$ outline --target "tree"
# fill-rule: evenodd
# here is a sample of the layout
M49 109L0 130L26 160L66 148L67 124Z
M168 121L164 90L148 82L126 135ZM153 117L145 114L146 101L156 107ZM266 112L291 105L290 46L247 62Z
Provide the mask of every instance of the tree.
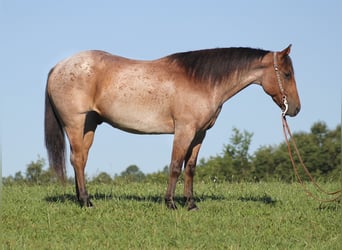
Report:
M102 172L94 178L92 180L93 183L96 183L101 184L99 183L110 184L112 181L112 179L109 174L105 172Z
M163 170L155 172L156 173L147 174L144 179L145 182L154 183L167 183L168 178L169 174L169 166L167 165L165 166L164 166Z
M335 130L329 130L324 122L317 122L312 125L310 133L299 132L292 135L296 143L299 151L305 164L312 175L316 178L324 179L330 176L331 177L337 179L338 175L333 175L334 172L341 168L341 125L337 126ZM292 164L289 157L286 143L284 142L276 146L261 147L260 149L255 152L253 159L254 171L253 175L259 180L266 180L274 178L286 181L290 181L294 179L294 174L292 168ZM300 163L298 158L292 150L295 163L296 163L299 168L299 173L303 180L308 180L304 172L300 167Z
M246 131L240 132L237 128L233 128L233 132L228 144L223 146L222 152L216 156L212 156L207 159L203 158L199 160L195 181L251 181L249 180L261 181L280 180L289 182L294 180L294 174L288 152L286 143L283 142L277 145L267 146L262 146L251 155L249 153L249 149L253 134ZM312 125L309 133L304 132L294 133L293 135L303 160L310 172L316 179L331 180L341 180L341 124L331 131L324 122L317 122ZM21 171L17 172L14 176L3 177L2 181L4 185L8 185L20 183L41 184L56 182L57 180L55 173L51 168L44 170L45 160L38 156L37 161L32 161L28 164L24 177ZM139 182L143 181L164 183L168 181L169 167L165 166L163 170L158 172L146 175L141 171L137 165L130 165L119 175L115 175L114 181L131 182ZM102 172L92 180L97 183L110 183L114 180L107 173ZM298 172L304 180L308 180L305 175L302 169ZM293 152L295 162L299 166L299 160ZM73 178L69 178L70 183L74 182Z
M264 146L259 148L254 154L252 162L253 166L253 170L251 174L254 180L259 181L269 181L274 179L288 181L292 180L293 173L290 160L288 156L287 150L287 146L284 144L276 146Z
M231 157L234 171L236 173L243 179L247 178L250 174L251 170L251 165L250 163L251 157L249 154L249 148L252 140L253 134L245 130L241 133L237 128L233 128L233 134L230 139L230 144L224 146L224 155L228 154Z
M138 182L143 181L143 180L145 177L144 173L141 171L137 165L131 165L127 167L125 171L121 172L120 176L115 179L122 179L129 182Z
M50 168L46 170L43 169L45 165L45 159L38 156L38 158L35 162L31 160L31 163L27 165L26 174L26 182L30 183L31 184L44 184L48 183L57 182L57 178L54 171Z
M15 173L13 181L17 183L23 183L25 180L23 176L21 171L19 171Z
M207 160L203 159L201 159L198 165L197 175L198 177L197 178L201 180L218 182L227 181L231 181L235 178L235 173L233 169L232 158L227 154L220 154L222 155L218 155L215 157L211 157Z
M43 167L45 164L45 160L42 158L38 156L37 162L31 161L31 163L27 165L26 176L26 180L31 183L38 184L41 182L40 178L43 172Z
M218 181L222 180L227 181L232 181L244 179L249 178L251 170L251 162L250 164L251 157L248 152L253 134L246 131L245 130L242 134L237 128L233 128L233 134L230 139L230 143L223 146L223 150L221 154L215 157L211 157L207 160L201 159L198 165L198 174L199 178L208 179Z

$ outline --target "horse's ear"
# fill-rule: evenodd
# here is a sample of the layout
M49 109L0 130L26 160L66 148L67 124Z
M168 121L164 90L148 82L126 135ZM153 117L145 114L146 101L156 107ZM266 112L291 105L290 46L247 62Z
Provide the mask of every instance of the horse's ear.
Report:
M282 57L288 56L290 53L292 44L289 45L289 46L282 51L280 53Z

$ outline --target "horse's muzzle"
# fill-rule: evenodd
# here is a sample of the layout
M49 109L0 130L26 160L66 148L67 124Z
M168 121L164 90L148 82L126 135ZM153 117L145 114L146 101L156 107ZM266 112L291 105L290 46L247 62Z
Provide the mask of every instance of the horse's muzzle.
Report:
M292 117L296 116L299 112L301 108L301 107L302 106L298 105L293 107L289 106L288 110L285 115L287 115L291 117Z

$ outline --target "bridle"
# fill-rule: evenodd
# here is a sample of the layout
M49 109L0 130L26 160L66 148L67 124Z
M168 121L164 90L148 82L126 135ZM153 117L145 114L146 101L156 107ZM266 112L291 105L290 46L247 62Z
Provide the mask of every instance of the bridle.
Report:
M284 88L283 87L283 83L280 75L279 68L277 62L277 52L275 52L273 53L273 57L274 61L273 64L277 79L278 83L278 85L280 89L282 96L282 100L285 107L281 114L284 118L288 110L288 105L287 98L285 94Z
M296 176L298 181L302 186L308 195L321 202L330 202L340 200L342 196L342 189L331 192L326 191L318 184L310 173L303 161L289 127L286 120L286 114L288 110L288 104L286 95L283 87L283 83L280 75L279 68L277 62L277 52L273 52L273 57L274 61L273 64L277 79L278 83L282 96L282 100L285 107L281 112L282 118L283 127L283 131L288 150L289 156ZM335 196L327 199L322 199L313 194L306 186L299 174L298 168L296 164L292 155L291 144L292 142L293 147L302 167L309 178L317 190L329 196Z

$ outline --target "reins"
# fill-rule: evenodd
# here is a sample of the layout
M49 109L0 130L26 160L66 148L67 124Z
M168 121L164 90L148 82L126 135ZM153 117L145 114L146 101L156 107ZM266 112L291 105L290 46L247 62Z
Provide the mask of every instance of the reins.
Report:
M282 118L283 130L284 135L288 150L289 155L294 171L296 177L298 181L301 185L307 194L309 196L321 202L331 202L336 201L341 199L342 195L342 189L331 192L329 192L323 189L315 180L313 176L312 176L304 163L292 134L288 125L285 115L282 114ZM322 199L315 195L310 191L309 190L303 181L299 174L298 168L295 162L294 161L292 153L291 144L289 140L290 137L294 149L297 156L299 160L300 164L312 183L316 188L316 189L325 194L329 196L331 196L338 195L335 197L326 199Z
M341 199L342 195L342 189L336 191L330 192L326 191L318 184L310 173L303 161L303 160L300 154L297 146L287 122L286 118L286 114L288 110L288 104L285 92L283 86L280 74L276 56L278 55L275 51L273 54L274 64L274 68L276 75L279 87L282 94L283 103L285 107L281 114L282 119L283 131L288 150L289 155L293 168L296 177L299 183L301 184L307 195L321 202L331 202L336 201ZM293 158L291 145L290 140L291 140L293 147L301 165L305 173L316 188L319 191L329 196L334 196L336 197L326 199L322 199L312 193L307 187L299 174L298 168Z

